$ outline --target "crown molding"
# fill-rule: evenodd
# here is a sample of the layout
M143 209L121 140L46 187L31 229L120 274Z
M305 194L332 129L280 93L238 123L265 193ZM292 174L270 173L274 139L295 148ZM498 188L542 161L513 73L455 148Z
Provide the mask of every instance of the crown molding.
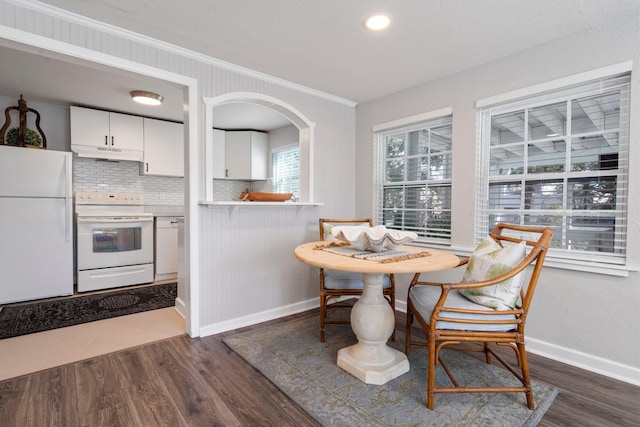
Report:
M167 52L216 67L270 83L350 107L354 107L358 104L353 101L295 83L264 73L260 72L228 62L178 46L165 42L128 30L52 6L33 0L6 0L7 2L23 8L32 10L59 19L139 43Z

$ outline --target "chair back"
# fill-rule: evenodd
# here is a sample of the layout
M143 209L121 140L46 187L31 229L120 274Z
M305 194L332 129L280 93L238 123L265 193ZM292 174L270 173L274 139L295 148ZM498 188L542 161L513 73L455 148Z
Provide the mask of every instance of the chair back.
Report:
M333 227L338 226L366 226L373 227L373 220L370 218L342 219L335 219L319 218L319 234L320 240L335 240L332 235L331 231Z
M360 297L363 293L363 282L361 273L334 270L319 268L320 320L320 341L325 342L325 324L349 324L350 320L337 318L329 318L327 314L329 307L334 308L346 307L351 309L353 303L348 301L340 301L344 297ZM337 239L331 234L334 226L364 226L373 227L373 220L369 218L339 219L319 218L319 241L334 241ZM394 275L384 275L382 292L384 297L388 302L395 313L395 286ZM395 329L390 338L395 341ZM332 304L328 305L331 300L334 300Z
M547 227L538 227L515 225L503 223L498 223L489 235L502 246L510 243L517 244L525 241L527 246L531 248L528 254L519 265L516 266L509 274L512 278L514 274L522 272L530 265L534 265L528 284L522 287L520 292L521 296L522 324L529 308L548 249L550 245L554 229ZM538 236L537 240L527 240L534 236Z

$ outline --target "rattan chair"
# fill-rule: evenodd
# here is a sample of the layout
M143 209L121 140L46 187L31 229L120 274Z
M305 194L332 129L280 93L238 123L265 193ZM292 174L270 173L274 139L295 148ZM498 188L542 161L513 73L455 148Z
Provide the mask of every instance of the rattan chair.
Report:
M347 272L320 268L319 273L320 315L320 341L325 343L325 326L328 324L348 324L350 320L343 320L334 318L330 318L328 314L329 308L350 307L349 303L339 301L328 304L331 300L349 296L360 297L363 292L362 273ZM327 219L321 218L319 221L319 230L320 240L335 240L330 232L333 226L373 226L373 220L368 218L362 219ZM395 285L393 275L385 275L383 286L383 294L391 306L395 314ZM390 339L395 340L395 329Z
M427 407L433 410L435 393L486 392L525 392L528 409L535 408L525 348L525 323L536 286L553 233L553 228L531 227L510 225L499 223L490 234L500 253L502 247L508 248L520 243L522 254L509 271L491 279L480 281L465 281L458 283L434 283L420 281L420 273L416 274L410 284L407 300L406 344L405 353L409 355L411 345L426 346L428 362L427 383ZM492 356L508 369L519 380L513 385L464 386L457 381L441 356L441 350L448 346L464 350L484 352L487 364L491 364ZM462 290L471 289L475 292L482 288L499 284L504 285L509 280L522 280L522 286L519 292L514 290L514 308L505 310L490 308L472 301L461 294ZM497 346L508 346L514 350L518 367L511 366L496 350ZM453 384L449 386L435 386L435 370L439 362ZM426 340L413 340L411 333L413 319L417 320L426 336ZM459 266L467 265L466 275L469 269L467 258L460 261ZM482 262L475 258L471 264ZM533 270L525 271L531 264ZM532 238L538 241L524 240Z

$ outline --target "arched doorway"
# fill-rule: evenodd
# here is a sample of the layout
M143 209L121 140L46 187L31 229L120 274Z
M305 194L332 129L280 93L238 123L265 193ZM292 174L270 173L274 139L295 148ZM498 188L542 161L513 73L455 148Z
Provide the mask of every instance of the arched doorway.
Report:
M205 119L206 132L205 139L205 155L210 156L213 151L213 134L214 110L216 106L232 103L243 103L259 105L278 112L291 121L299 130L300 158L300 202L313 202L313 163L312 159L313 151L314 130L315 124L294 107L276 98L259 93L245 92L234 92L212 97L204 97L203 100L206 106ZM208 167L205 170L205 200L212 200L213 188L212 174Z

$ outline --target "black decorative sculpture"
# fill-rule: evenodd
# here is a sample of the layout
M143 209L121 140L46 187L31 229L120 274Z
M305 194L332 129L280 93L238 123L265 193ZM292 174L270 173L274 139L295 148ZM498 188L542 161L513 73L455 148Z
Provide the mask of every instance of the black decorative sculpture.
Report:
M16 145L21 147L30 146L46 149L46 138L40 126L40 114L34 109L28 108L26 102L20 94L20 98L18 101L18 106L8 107L5 110L5 122L0 131L0 145L8 145L5 139L5 135L11 123L10 110L17 110L19 113L19 126L17 129L17 143L12 145ZM41 145L37 145L27 142L32 139L26 136L31 133L38 139L37 134L33 131L27 128L27 113L32 111L36 116L36 127L39 133L42 138Z

